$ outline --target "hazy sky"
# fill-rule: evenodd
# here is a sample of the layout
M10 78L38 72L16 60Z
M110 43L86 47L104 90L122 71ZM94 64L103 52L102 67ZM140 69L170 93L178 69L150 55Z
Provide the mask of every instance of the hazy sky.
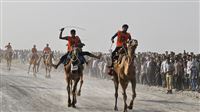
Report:
M59 28L66 26L77 26L87 29L84 31L77 29L77 33L85 44L84 50L95 51L100 51L107 52L111 44L110 38L119 30L124 23L126 23L130 25L128 32L130 32L133 38L137 39L139 41L139 45L137 51L154 51L163 52L167 50L172 50L177 52L181 52L184 50L195 52L200 52L199 19L199 6L200 2L197 0L176 0L175 2L172 0L157 0L144 2L146 0L129 2L132 0L127 1L119 0L103 2L98 0L92 1L77 0L71 1L61 0L56 2L56 0L43 0L43 2L40 0L37 2L29 0L4 0L1 3L1 48L10 41L14 49L31 49L34 43L36 44L38 49L43 49L46 43L49 43L51 48L54 50L60 50L65 51L67 42L63 40L59 40ZM70 28L66 28L64 35L69 35Z

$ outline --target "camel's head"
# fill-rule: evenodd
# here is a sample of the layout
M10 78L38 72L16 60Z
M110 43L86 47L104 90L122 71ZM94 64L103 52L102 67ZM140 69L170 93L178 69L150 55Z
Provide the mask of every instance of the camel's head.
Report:
M72 51L71 59L74 61L77 60L78 56L78 54L80 51L78 48L74 47Z
M128 45L128 55L131 56L135 54L135 51L138 45L138 41L134 39L132 39L128 42L127 47Z

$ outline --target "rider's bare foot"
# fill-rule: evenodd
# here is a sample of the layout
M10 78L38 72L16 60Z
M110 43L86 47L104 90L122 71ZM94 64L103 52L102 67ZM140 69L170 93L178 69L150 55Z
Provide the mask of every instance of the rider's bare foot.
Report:
M58 68L58 66L53 64L52 66L56 69Z

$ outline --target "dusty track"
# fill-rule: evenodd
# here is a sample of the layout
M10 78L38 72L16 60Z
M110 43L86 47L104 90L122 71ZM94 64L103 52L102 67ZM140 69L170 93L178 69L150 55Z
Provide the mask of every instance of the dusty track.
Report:
M11 71L7 71L4 64L1 63L0 68L0 101L1 99L0 106L1 112L63 112L113 112L114 104L114 88L113 84L111 80L105 80L84 76L84 83L82 91L82 96L78 97L77 109L69 108L67 106L67 96L66 85L64 79L64 73L58 72L53 72L51 80L44 77L44 70L40 70L40 74L37 74L37 78L34 78L32 74L27 75L27 70L28 66L23 65L13 66ZM171 95L167 95L162 88L144 86L142 85L137 85L137 95L134 106L133 110L129 110L129 112L200 112L200 103L199 98L192 97L178 93L175 93ZM119 102L118 106L120 112L123 108L123 103L122 98L121 91L119 91ZM130 88L128 88L128 98L130 101L131 95Z

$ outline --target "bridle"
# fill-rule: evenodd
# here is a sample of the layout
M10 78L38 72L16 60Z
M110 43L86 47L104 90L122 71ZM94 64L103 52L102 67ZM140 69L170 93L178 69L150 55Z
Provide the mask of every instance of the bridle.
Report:
M70 62L76 62L77 60L79 65L80 63L80 61L78 57L78 48L73 48L72 52L72 56L70 60L72 61ZM74 58L75 56L75 60Z

